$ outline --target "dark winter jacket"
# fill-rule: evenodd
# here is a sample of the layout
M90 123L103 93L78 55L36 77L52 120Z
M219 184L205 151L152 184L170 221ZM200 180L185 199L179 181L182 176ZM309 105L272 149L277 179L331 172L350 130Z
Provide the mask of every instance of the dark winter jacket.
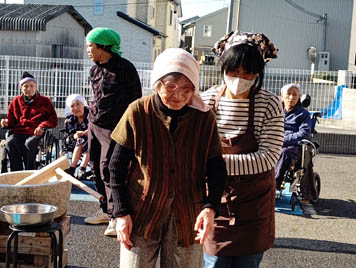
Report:
M83 122L79 123L77 117L73 114L68 115L65 120L65 128L64 137L66 149L70 151L73 151L76 145L79 144L86 146L88 138L87 135L83 135L82 137L78 139L74 139L74 135L75 135L77 131L84 131L88 129L88 115L89 111L88 107L84 107L84 118Z
M8 121L8 128L10 128L12 133L17 134L23 134L34 135L34 131L37 127L46 128L54 128L58 125L58 120L56 112L49 98L41 95L38 91L35 97L34 95L33 102L26 104L24 100L23 94L16 96L9 106L8 111L7 117Z
M293 145L297 145L300 140L305 139L309 139L311 132L311 120L310 115L308 111L302 107L299 102L291 111L287 112L285 110L285 127L284 125L285 130L283 147L285 147Z
M94 96L94 100L90 104L89 121L100 127L111 130L113 130L119 121L129 104L142 96L141 85L138 74L133 64L127 60L113 53L111 58L107 63L103 64L96 63L90 70L90 79Z

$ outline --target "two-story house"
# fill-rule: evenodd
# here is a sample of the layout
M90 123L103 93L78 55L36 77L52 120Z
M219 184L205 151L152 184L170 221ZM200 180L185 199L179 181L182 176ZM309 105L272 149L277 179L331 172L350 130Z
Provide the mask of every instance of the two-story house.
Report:
M212 51L215 42L219 39L226 34L226 27L228 12L228 8L223 8L216 11L201 17L194 17L190 19L185 20L181 22L182 28L182 40L181 47L185 49L193 54L195 58L203 64L214 64L215 60L215 57Z

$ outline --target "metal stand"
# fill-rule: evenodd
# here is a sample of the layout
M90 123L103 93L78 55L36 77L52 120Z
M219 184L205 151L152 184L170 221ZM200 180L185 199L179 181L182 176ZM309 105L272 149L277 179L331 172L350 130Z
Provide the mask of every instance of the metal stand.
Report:
M62 226L59 224L54 222L50 222L44 226L32 227L23 227L14 226L10 225L10 229L14 231L9 235L7 240L6 255L6 268L10 268L11 243L14 238L13 262L13 268L17 268L18 241L18 234L22 232L33 233L41 233L39 232L48 233L51 237L51 245L53 253L53 268L58 268L56 267L62 268L63 248L63 235ZM59 240L58 245L55 233L57 230L59 234ZM59 264L57 267L57 256L59 256ZM58 255L56 254L58 250Z

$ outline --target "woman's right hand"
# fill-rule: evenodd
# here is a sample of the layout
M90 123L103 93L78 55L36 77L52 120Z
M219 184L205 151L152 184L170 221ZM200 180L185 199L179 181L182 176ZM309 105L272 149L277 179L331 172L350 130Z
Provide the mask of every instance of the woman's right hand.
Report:
M77 131L73 136L74 139L77 139L83 136L84 134L85 136L85 131Z
M122 243L125 247L126 249L130 250L133 245L132 241L130 239L131 234L132 230L132 220L130 215L128 215L124 216L115 218L116 224L117 240Z
M0 123L1 125L1 127L7 127L8 125L8 119L1 119Z

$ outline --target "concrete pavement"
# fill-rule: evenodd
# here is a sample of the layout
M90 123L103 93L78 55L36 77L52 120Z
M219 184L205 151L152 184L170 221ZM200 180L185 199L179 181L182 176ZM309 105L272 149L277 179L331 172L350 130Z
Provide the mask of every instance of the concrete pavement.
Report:
M312 268L327 267L351 268L356 266L356 156L319 154L315 162L315 171L321 175L321 193L319 202L312 208L316 213L312 215L293 215L286 213L276 212L276 239L274 247L266 252L260 268L314 267ZM72 228L67 243L69 251L69 267L78 268L93 267L98 268L119 267L119 247L114 238L103 237L103 233L106 227L105 225L91 226L84 224L84 218L95 213L98 208L97 203L87 201L71 200L68 212L72 217Z

